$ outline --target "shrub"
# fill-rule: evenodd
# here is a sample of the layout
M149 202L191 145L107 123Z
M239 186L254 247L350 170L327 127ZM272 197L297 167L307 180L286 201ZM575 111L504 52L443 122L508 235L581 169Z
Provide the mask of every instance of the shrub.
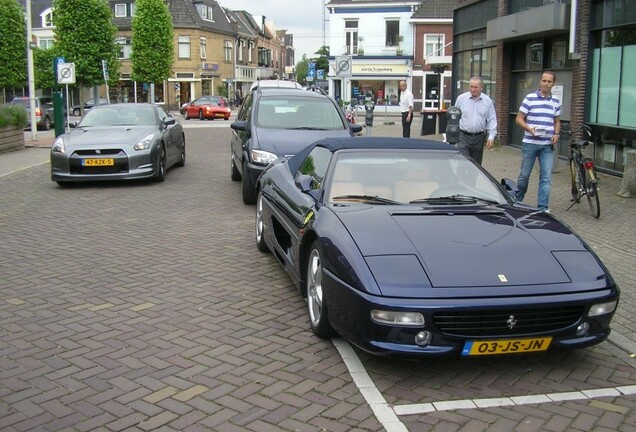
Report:
M27 112L22 106L16 105L0 105L0 127L15 126L19 128L25 128L28 124Z

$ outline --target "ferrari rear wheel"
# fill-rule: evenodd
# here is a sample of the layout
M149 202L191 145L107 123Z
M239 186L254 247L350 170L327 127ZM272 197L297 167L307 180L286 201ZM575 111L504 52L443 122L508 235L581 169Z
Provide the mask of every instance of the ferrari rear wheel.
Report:
M264 199L262 193L259 193L256 206L255 230L256 236L256 245L258 250L262 252L269 252L269 249L266 244L264 240L264 234L263 211L263 203Z
M187 110L185 110L184 113L184 118L185 120L189 120L190 118L190 117Z
M329 322L327 305L323 283L323 273L321 249L318 241L313 241L307 262L306 277L307 298L309 319L313 333L322 338L327 338L332 336L334 332Z
M202 110L200 110L199 113L199 118L200 120L204 120L205 118Z

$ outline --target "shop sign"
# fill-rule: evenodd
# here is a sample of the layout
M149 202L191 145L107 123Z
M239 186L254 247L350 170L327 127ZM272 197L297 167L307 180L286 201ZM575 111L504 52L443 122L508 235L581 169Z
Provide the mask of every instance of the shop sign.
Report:
M353 63L353 75L408 75L409 70L408 65L404 64L357 64Z

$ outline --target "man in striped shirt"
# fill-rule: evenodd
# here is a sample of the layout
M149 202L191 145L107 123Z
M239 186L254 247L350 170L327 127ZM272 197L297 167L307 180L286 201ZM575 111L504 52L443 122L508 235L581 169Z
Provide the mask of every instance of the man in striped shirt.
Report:
M516 117L516 122L524 131L521 167L518 182L519 191L516 198L519 202L523 201L528 188L529 178L536 159L539 159L540 175L538 189L538 209L548 211L551 185L551 177L554 160L554 144L559 140L560 128L561 101L552 95L551 90L555 83L556 76L554 72L544 71L541 76L540 88L535 92L528 94L524 99Z

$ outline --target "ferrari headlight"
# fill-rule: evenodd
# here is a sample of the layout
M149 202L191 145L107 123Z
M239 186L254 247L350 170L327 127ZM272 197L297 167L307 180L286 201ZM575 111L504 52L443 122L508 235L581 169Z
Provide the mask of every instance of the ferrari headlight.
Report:
M251 150L251 158L253 162L261 164L267 165L272 162L278 158L278 156L272 153L260 150Z
M593 305L590 309L588 316L591 317L598 316L610 313L615 310L617 305L617 300L609 302L597 304Z
M414 312L383 311L383 310L371 310L371 319L379 324L416 327L421 327L425 325L424 317L420 313Z
M154 134L149 134L133 146L134 150L145 150L150 149L153 140Z
M52 147L52 151L55 153L65 153L65 145L64 141L62 137L59 137L53 142Z

